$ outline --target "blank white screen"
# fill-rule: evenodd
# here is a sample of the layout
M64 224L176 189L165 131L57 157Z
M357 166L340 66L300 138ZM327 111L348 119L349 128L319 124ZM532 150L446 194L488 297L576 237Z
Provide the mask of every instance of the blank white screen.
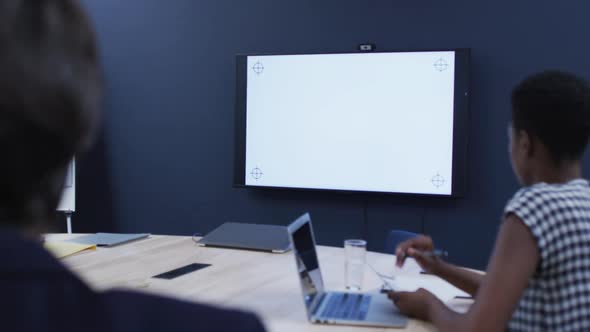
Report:
M451 195L452 185L454 78L455 53L451 51L359 54L248 56L245 177L245 184L249 186L262 186Z

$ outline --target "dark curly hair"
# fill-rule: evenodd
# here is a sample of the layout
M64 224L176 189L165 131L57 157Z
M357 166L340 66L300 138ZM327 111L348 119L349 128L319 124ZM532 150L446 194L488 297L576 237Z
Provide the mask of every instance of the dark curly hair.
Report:
M585 80L572 74L560 71L545 71L526 78L514 88L512 95L512 125L517 130L524 130L530 135L536 136L547 148L552 155L555 162L559 163L566 160L576 160L581 158L590 137L590 88Z

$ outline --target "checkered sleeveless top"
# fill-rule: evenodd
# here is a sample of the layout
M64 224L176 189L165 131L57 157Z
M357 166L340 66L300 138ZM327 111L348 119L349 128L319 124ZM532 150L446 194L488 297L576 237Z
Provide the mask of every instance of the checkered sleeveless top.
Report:
M564 184L550 184L542 183L523 188L514 195L505 208L505 215L512 213L519 217L530 230L536 241L540 257L536 272L532 276L508 325L509 331L590 331L590 187L587 180L577 179Z

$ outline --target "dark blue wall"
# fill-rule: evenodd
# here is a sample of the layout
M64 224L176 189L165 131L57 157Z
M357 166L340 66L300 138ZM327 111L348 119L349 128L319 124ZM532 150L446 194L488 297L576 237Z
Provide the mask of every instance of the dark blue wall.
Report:
M311 211L320 244L341 245L344 238L367 236L372 250L381 250L386 232L393 227L428 232L443 247L449 250L455 262L481 268L485 266L497 229L503 206L517 186L508 161L506 128L509 117L509 95L511 87L526 74L546 68L561 68L590 77L588 32L590 5L587 1L515 1L421 0L407 1L385 0L249 0L85 0L86 5L97 27L106 73L107 89L103 137L100 145L79 161L77 231L97 231L101 230L179 234L206 232L227 220L280 224L286 224L304 211ZM469 185L466 197L458 200L352 195L325 193L247 191L232 188L235 54L247 52L312 52L353 51L356 44L367 41L375 42L380 49L472 48L472 90L470 132ZM362 223L365 206L369 220L368 227Z

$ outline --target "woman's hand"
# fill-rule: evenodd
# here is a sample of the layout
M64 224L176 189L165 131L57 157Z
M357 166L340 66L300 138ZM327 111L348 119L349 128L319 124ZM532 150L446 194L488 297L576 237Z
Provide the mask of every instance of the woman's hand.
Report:
M424 289L421 288L414 292L392 292L388 293L388 297L393 301L401 313L411 317L426 321L430 320L429 314L431 305L437 300L433 294Z
M398 267L402 267L406 257L413 257L417 262L426 272L432 273L440 262L439 258L428 254L434 250L434 244L432 240L429 236L419 235L400 244L396 249L396 264Z

